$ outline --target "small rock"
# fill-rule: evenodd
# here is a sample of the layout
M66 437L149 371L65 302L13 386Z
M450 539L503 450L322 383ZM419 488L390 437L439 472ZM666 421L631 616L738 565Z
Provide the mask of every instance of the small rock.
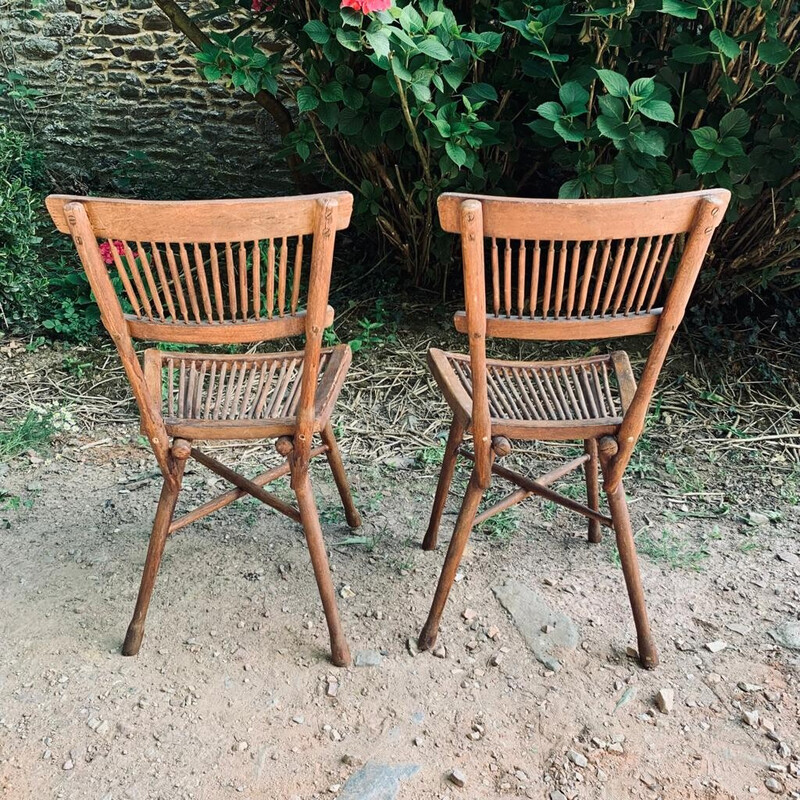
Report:
M501 663L503 658L503 654L499 652L492 654L489 660L489 666L499 666Z
M608 745L607 751L622 754L624 753L623 744L619 742L613 742Z
M706 649L712 653L716 654L726 649L728 645L725 641L720 640L716 640L705 644Z
M777 559L786 563L793 565L800 563L800 557L796 554L790 551L780 550L775 553Z
M246 751L249 747L249 743L244 740L240 740L235 743L233 748L235 752L242 752Z
M760 512L754 511L747 511L747 521L752 525L762 526L770 523L770 519L767 515Z
M491 626L486 630L486 635L489 639L494 640L498 638L500 631L497 626Z
M447 652L445 646L439 643L432 651L432 656L442 659L446 658Z
M787 771L787 767L781 764L769 764L768 767L769 771L774 773L785 774Z
M789 649L800 650L800 621L791 621L780 624L775 630L769 631L769 635L780 645Z
M656 696L656 704L662 714L670 714L674 707L675 696L674 689L667 687L659 690Z
M654 790L658 787L658 783L653 776L647 773L643 773L640 777L640 781L649 789Z
M759 721L759 713L756 709L751 711L744 711L742 717L743 721L748 725L752 727L758 727Z
M559 790L552 790L549 794L549 800L567 800L567 797Z
M356 593L354 592L349 584L344 584L341 589L339 593L341 598L345 599L349 599L355 597Z
M72 760L73 759L68 759L62 764L62 769L66 771L72 770L74 768L74 764Z
M330 786L329 785L328 791L329 793L334 794L338 793L341 788L341 784L337 783Z
M301 725L304 723L304 716L300 715L295 715L297 716L292 717L292 722L296 724Z
M737 687L742 691L749 693L761 691L765 688L763 686L755 684L751 684L743 681L737 682Z
M778 745L777 751L779 756L786 759L790 758L792 754L792 751L789 745L785 742L781 740Z
M376 667L381 665L383 657L379 652L371 650L364 650L356 653L354 663L356 667Z
M775 778L770 777L765 780L764 784L767 789L772 793L779 794L783 792L784 788L782 782Z
M327 697L336 697L338 693L339 683L334 679L328 678L326 690Z
M407 649L409 653L412 657L417 656L419 652L418 644L416 639L412 637L409 637L406 643Z
M413 742L414 746L418 747L422 746L424 741L422 737L418 736L414 738Z
M588 759L581 753L572 749L567 752L567 758L574 764L579 767L584 768L588 765Z
M453 768L448 775L448 779L455 785L462 788L466 785L467 777L465 773L461 770L457 768Z
M463 620L469 621L467 622L474 620L477 616L477 612L470 608L466 608L462 613Z

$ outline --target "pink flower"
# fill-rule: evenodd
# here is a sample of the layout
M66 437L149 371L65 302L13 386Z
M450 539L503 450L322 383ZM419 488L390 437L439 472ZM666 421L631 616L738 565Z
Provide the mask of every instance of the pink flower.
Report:
M114 259L111 247L111 242L107 241L100 244L99 247L100 253L103 260L107 265L114 264ZM113 244L117 252L120 256L124 255L124 243L120 240L114 240Z
M252 0L251 7L251 11L255 14L259 13L263 11L269 12L274 10L274 2L268 2L265 0Z
M369 14L373 12L388 10L392 4L392 0L341 0L341 8L350 8L365 14Z

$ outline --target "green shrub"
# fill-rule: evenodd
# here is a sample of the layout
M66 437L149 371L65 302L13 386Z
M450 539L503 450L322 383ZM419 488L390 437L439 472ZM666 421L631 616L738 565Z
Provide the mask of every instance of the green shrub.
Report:
M43 328L66 338L81 339L93 332L99 323L99 312L91 296L90 287L69 240L55 232L43 203L46 181L42 155L27 136L0 123L0 327L13 333L31 333Z
M400 2L395 8L366 15L332 0L280 0L216 0L217 11L197 17L205 25L215 13L234 17L232 33L213 33L197 55L202 75L255 94L262 91L297 105L297 124L285 145L316 172L324 164L331 182L354 190L359 221L372 224L402 258L414 283L441 283L449 264L449 241L438 240L434 203L439 192L451 190L561 197L639 195L723 185L735 194L726 225L718 237L705 286L729 297L771 285L782 289L798 285L800 177L800 88L795 78L800 68L800 9L797 0L606 0L564 4L551 0L538 4L509 0ZM372 1L348 0L345 5L373 8Z

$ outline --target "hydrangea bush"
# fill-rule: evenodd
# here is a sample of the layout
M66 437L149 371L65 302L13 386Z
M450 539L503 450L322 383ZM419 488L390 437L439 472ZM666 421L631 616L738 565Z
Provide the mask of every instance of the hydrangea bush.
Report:
M360 222L376 226L381 236L401 257L413 282L435 284L444 281L452 243L437 233L434 198L446 190L576 198L649 194L713 186L727 186L734 195L726 226L715 242L714 265L705 280L730 296L771 284L783 287L798 286L800 183L800 85L800 7L797 0L594 0L569 4L546 0L539 4L510 0L394 0L215 0L216 9L194 20L207 34L197 57L202 75L256 95L264 92L293 108L295 125L285 138L286 149L298 161L329 185L344 186L355 192ZM212 32L209 21L214 14L227 15L234 27L224 33Z

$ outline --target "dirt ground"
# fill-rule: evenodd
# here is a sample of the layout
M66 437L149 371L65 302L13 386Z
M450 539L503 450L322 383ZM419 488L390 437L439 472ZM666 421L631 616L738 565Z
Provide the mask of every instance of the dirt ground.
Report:
M352 380L342 399L339 427L345 458L365 524L355 534L347 528L324 462L313 473L345 629L354 655L375 665L338 669L329 664L327 632L300 526L247 499L181 531L168 542L139 657L125 659L118 653L133 606L159 488L154 462L141 442L124 389L106 379L114 356L0 347L0 385L19 410L36 403L65 409L67 423L51 442L0 467L0 797L116 800L162 798L421 798L691 798L800 797L800 652L781 647L768 632L800 618L800 473L792 450L749 443L700 444L684 424L720 385L701 381L681 401L663 390L659 418L651 424L627 484L661 666L644 672L625 652L636 641L623 581L609 534L600 545L588 545L583 519L533 500L474 533L444 616L440 638L447 657L415 653L413 643L427 612L467 471L459 469L436 553L419 549L435 485L444 419L424 371L424 340L398 337L382 346L393 353L392 369L373 387L368 357L356 359ZM579 644L553 673L536 661L491 588L509 577L529 586L579 628ZM216 453L224 461L251 475L278 459L272 448L249 445ZM227 487L197 465L188 473L180 507L187 509ZM364 767L396 773L380 790L345 784ZM521 462L534 473L544 471L559 451L550 447ZM674 363L663 386L692 386L694 372ZM724 402L718 417L743 428L743 411ZM675 691L669 714L659 710L655 697L662 688ZM453 768L465 773L463 788L447 778ZM559 486L579 496L579 480ZM87 360L83 372L64 360Z

